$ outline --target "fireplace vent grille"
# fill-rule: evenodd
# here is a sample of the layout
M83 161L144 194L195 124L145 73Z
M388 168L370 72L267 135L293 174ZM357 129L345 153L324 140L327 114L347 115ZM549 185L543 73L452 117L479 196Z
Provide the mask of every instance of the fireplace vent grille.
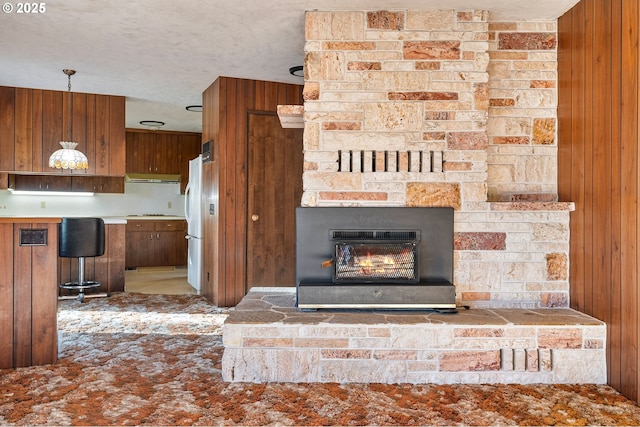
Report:
M333 240L338 240L342 239L347 240L375 240L398 241L412 241L419 240L419 231L406 231L398 230L400 231L378 230L331 230L331 235Z

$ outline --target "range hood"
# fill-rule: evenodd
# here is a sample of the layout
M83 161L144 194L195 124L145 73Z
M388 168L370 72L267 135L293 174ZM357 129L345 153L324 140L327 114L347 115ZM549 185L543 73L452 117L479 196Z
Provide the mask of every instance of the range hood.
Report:
M143 173L128 173L125 177L125 182L134 183L180 183L180 174L165 174Z

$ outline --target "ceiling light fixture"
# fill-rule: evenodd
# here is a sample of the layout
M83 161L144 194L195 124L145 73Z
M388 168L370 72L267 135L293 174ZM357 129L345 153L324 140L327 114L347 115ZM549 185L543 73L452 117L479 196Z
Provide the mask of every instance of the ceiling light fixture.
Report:
M190 105L184 108L187 109L185 110L192 112L202 112L203 110L203 106L201 105Z
M299 77L304 77L304 67L302 66L296 66L289 68L289 73L294 76Z
M73 113L71 87L71 76L77 72L71 69L64 69L63 71L68 77L68 119L67 140L58 142L63 147L51 154L49 161L49 167L59 169L88 169L88 160L85 154L75 148L79 144L72 141L72 131Z
M153 120L143 120L138 123L141 125L146 126L157 129L165 125L165 122Z

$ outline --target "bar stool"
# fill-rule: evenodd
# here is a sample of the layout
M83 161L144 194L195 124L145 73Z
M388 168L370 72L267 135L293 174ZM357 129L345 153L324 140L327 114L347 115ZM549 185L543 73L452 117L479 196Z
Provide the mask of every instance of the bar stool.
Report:
M77 298L81 303L85 298L84 290L88 289L98 288L101 282L93 281L85 281L85 274L84 270L86 257L93 257L102 256L105 250L104 221L100 218L62 218L61 222L58 226L58 253L59 257L73 258L78 258L78 280L74 282L67 282L58 286L62 289L75 290L79 292Z

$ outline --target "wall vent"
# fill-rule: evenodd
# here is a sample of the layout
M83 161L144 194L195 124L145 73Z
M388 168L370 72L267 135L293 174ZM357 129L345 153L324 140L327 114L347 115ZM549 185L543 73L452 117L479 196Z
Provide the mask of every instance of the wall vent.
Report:
M393 151L387 150L383 151L363 150L340 150L338 153L338 172L345 172L363 173L368 172L409 172L426 173L443 172L443 151Z

